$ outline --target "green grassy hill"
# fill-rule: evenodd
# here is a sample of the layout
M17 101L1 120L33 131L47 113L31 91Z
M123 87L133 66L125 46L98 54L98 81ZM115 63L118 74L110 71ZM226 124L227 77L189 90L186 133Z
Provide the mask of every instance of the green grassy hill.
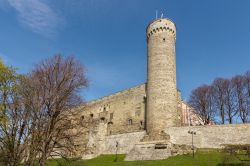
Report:
M165 160L147 161L124 161L125 155L118 155L117 161L115 161L116 157L115 155L102 155L94 159L88 160L74 161L68 162L64 160L60 159L61 160L51 160L48 162L48 166L58 166L62 165L77 166L218 166L222 165L245 166L250 166L250 162L249 158L244 160L240 158L232 156L229 156L217 151L212 150L214 151L200 151L196 152L195 156L193 159L192 155L183 155L172 157L169 158Z

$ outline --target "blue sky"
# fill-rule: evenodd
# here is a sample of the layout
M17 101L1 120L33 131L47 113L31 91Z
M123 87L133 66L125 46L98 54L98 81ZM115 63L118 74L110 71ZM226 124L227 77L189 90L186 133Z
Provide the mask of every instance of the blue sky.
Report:
M32 69L33 65L44 59L57 53L65 55L75 55L78 60L86 66L90 83L90 87L81 93L87 101L111 94L146 82L146 40L145 29L149 22L155 18L155 11L163 12L165 16L173 20L177 26L177 55L177 78L178 88L182 93L183 99L187 100L191 90L202 84L209 84L216 77L230 77L237 74L241 74L250 69L250 0L244 0L141 0L36 0L0 0L0 57L8 64L18 68L18 73L26 73Z

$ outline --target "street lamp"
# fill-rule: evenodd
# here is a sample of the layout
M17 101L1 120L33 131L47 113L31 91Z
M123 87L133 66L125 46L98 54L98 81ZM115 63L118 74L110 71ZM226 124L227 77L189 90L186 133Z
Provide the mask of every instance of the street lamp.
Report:
M116 155L115 162L117 162L118 156L117 158L118 148L119 143L120 142L116 141Z
M193 158L194 156L194 148L193 139L193 135L196 135L196 132L194 131L189 130L188 133L191 134L192 134L192 146Z

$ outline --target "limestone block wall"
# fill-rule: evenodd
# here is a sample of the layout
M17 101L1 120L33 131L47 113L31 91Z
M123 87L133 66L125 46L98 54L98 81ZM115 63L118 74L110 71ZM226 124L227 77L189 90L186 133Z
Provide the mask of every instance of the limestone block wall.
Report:
M175 144L182 144L191 145L192 138L188 131L191 130L196 132L196 135L194 135L194 145L198 148L221 148L221 145L226 144L250 144L250 124L236 124L232 125L220 125L202 126L180 127L172 127L165 129L166 130L164 131L170 135L170 141Z
M126 154L133 148L135 144L140 142L141 139L145 136L146 132L147 131L140 131L142 132L137 132L122 134L113 135L107 136L104 142L105 146L105 150L101 153L104 154L116 154L116 149L118 154ZM118 143L118 148L116 148L116 140Z
M99 99L89 102L82 106L76 109L79 111L79 120L86 124L86 123L90 122L101 123L101 122L107 124L106 135L110 135L117 134L133 132L145 130L145 103L146 99L145 84L137 86Z
M87 159L95 157L100 154L105 153L115 153L116 148L115 147L116 140L121 140L118 151L118 153L127 153L131 149L133 145L141 139L146 134L145 127L145 118L146 86L147 85L143 84L102 98L87 103L75 109L77 115L74 119L78 121L80 125L76 130L82 134L82 136L76 139L77 144L79 147L79 154L83 156L83 158ZM180 93L179 96L180 99Z
M92 130L91 127L95 126L101 123L107 124L107 128L105 129L106 135L109 135L127 133L141 131L145 130L146 126L145 121L146 117L146 86L147 85L143 84L138 86L130 88L125 90L102 98L92 101L88 102L74 110L77 112L77 118L84 127L78 126L81 128L80 130ZM180 119L181 110L175 110L174 116L176 115L179 124L181 124ZM178 92L177 98L181 105L180 95L182 95Z

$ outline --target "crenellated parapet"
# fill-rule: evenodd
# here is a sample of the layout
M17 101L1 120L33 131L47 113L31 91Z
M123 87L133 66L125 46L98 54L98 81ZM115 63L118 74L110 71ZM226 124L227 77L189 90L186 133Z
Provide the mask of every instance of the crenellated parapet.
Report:
M169 32L169 34L174 36L175 40L176 38L176 29L175 25L171 20L167 19L158 19L156 20L155 20L148 26L146 30L147 38L147 39L151 36L155 34L157 34L163 32Z

